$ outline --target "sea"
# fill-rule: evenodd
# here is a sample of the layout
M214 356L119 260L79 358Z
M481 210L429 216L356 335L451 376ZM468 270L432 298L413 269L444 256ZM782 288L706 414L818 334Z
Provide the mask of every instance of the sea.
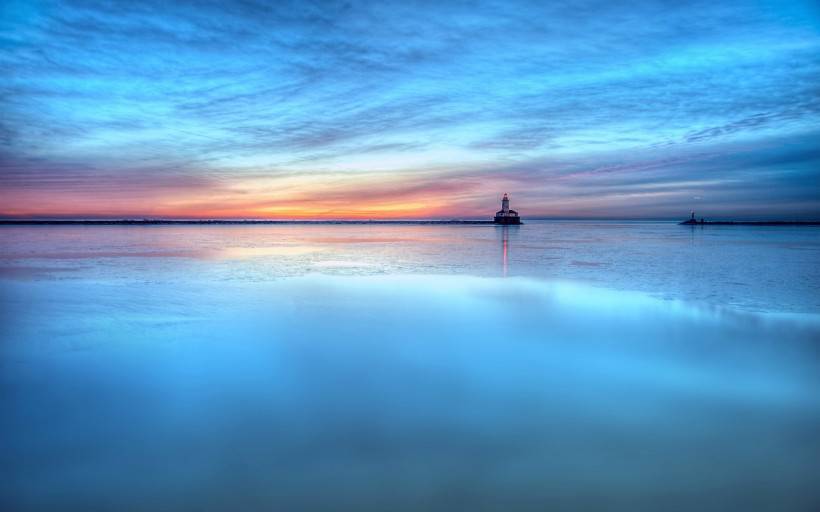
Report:
M673 222L528 221L522 226L349 224L86 226L0 226L0 510L192 510L474 511L491 510L820 510L820 227L680 226Z

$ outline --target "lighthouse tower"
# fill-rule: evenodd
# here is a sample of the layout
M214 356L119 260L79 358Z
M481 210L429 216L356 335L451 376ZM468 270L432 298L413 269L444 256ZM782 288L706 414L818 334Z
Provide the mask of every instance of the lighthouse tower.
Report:
M505 193L502 199L502 209L495 214L494 221L497 224L521 224L520 218L517 211L509 209L509 196Z

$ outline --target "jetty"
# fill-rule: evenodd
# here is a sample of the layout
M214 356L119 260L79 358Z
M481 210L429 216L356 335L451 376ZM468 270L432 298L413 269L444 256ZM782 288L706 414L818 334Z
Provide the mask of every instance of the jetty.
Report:
M701 226L709 226L713 225L722 226L728 225L749 226L820 226L820 221L709 221L702 218L696 219L693 211L690 218L679 223L680 225Z
M505 192L502 201L502 209L496 213L493 220L473 219L420 219L416 220L386 219L356 219L348 220L316 219L312 220L306 219L275 220L271 219L152 219L148 218L138 219L18 219L12 218L0 219L0 226L63 225L92 226L142 226L165 225L287 225L473 225L522 224L517 211L509 209L509 198Z

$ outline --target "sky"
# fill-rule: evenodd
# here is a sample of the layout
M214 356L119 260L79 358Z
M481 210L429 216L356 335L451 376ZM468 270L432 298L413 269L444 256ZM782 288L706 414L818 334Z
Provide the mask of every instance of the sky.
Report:
M799 1L465 2L292 2L148 0L116 2L5 0L0 3L0 218L479 218L493 215L504 192L523 217L604 218L684 218L692 210L706 218L769 219L820 219L820 3Z

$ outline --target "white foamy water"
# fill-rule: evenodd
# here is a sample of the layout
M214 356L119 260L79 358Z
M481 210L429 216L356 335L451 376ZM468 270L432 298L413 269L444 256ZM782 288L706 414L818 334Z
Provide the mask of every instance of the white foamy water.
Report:
M447 226L59 227L3 228L0 255L0 443L0 503L9 510L122 509L516 510L585 509L811 510L820 503L820 400L817 229L765 228L701 229L662 224L533 223L517 228Z

